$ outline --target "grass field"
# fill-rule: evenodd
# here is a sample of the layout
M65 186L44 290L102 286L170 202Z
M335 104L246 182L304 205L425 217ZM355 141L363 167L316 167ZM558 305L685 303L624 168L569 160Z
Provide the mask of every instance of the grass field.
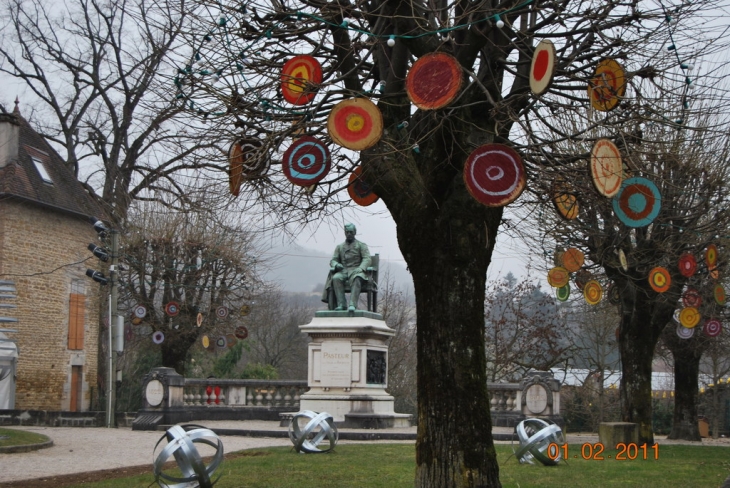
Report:
M35 444L46 442L50 439L47 436L40 434L14 429L8 429L0 428L0 447L16 446L20 445Z
M606 450L602 452L603 459L584 459L582 454L591 455L587 448L581 454L581 445L568 445L569 462L553 467L517 464L509 445L497 445L501 481L504 487L658 487L662 488L719 487L730 472L730 448L675 445L659 446L658 459L654 459L654 451L649 447L646 460L642 459L643 454L640 450L636 459L616 460L616 451ZM333 453L314 455L297 454L290 448L257 449L234 454L219 467L223 475L215 487L220 488L394 488L413 486L415 455L413 444L369 444L365 445L340 445ZM115 488L148 487L154 482L150 467L150 474L80 485L86 488L110 487Z

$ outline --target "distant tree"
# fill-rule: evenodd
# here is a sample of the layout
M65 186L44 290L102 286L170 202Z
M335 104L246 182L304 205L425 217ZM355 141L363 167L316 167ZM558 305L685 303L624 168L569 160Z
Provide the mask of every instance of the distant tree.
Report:
M488 286L485 301L485 338L487 353L487 372L489 381L519 380L529 369L547 371L552 367L565 361L573 352L566 315L554 297L545 293L528 278L518 282L510 272L503 280L492 283Z
M136 328L137 332L146 329L152 340L153 333L164 336L160 346L162 366L173 367L180 375L185 373L186 357L191 346L207 334L214 342L220 335L233 334L235 325L234 317L241 303L249 298L251 289L257 282L253 269L258 251L252 238L245 231L231 228L217 221L213 215L179 213L154 207L155 212L148 207L132 213L123 239L122 267L120 272L123 294L120 301L131 316L133 307L141 305L147 308L147 315ZM227 318L215 314L219 306L232 309ZM177 310L173 315L165 308L174 302ZM203 315L202 326L197 325L198 313Z

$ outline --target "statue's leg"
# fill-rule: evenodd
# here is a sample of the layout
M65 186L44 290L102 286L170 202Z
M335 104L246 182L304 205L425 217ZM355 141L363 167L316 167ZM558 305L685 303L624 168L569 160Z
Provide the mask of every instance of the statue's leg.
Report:
M356 310L359 302L359 296L361 291L362 285L362 279L356 276L352 281L351 285L350 304L349 310Z
M334 289L337 305L336 310L346 310L345 285L345 280L348 279L347 275L339 272L332 277L332 285Z

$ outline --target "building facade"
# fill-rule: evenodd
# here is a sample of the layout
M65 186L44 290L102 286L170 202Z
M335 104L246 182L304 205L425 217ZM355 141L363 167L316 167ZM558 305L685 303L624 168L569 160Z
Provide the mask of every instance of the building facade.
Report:
M20 116L17 108L11 113L0 110L0 280L14 281L17 291L16 308L11 311L18 321L13 327L18 332L7 334L17 341L19 352L16 374L15 409L40 410L83 411L90 410L92 399L98 397L97 374L100 303L99 285L85 276L86 268L98 266L86 247L98 238L90 222L91 216L99 215L99 208L53 148Z

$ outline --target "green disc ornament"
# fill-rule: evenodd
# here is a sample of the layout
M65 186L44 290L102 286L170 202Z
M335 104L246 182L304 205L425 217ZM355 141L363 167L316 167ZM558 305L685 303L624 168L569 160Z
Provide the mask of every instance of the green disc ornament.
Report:
M571 285L567 284L561 287L557 288L556 289L556 295L557 299L563 302L567 301L570 295L570 286Z

